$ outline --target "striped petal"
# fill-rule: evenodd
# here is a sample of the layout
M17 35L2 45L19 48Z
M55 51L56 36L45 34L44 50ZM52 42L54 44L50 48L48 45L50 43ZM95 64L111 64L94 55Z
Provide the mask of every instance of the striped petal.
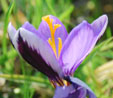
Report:
M37 33L38 34L32 33L29 29L29 31L22 27L18 30L17 31L15 35L13 36L12 41L15 47L22 57L30 64L41 72L48 76L51 79L57 81L59 78L58 72L59 74L61 73L61 69L59 68L59 64L53 52L53 51L48 43L43 39L42 35ZM9 29L9 36L10 34L11 36L10 32L11 33Z

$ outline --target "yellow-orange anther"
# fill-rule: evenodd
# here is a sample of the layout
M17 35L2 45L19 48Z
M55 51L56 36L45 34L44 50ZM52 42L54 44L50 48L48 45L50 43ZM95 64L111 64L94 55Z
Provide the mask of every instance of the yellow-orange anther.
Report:
M55 43L54 45L51 38L50 39L49 37L48 42L52 48L56 56L57 56L56 49ZM55 41L54 40L54 42L55 42Z
M71 84L65 80L63 80L63 83L67 86L69 86Z
M62 41L60 37L58 39L59 43L58 41L58 56L59 58L60 54L62 47Z
M51 18L48 16L44 16L46 17L42 17L42 20L46 21L50 29L51 34L51 38L48 39L48 42L51 46L56 56L57 57L58 57L57 54L56 50L55 37L55 32L57 28L61 27L61 25L59 24L54 24L53 26L53 19L49 19ZM58 37L59 43L58 48L59 46L58 51L58 55L60 55L60 53L62 46L62 40L59 38Z

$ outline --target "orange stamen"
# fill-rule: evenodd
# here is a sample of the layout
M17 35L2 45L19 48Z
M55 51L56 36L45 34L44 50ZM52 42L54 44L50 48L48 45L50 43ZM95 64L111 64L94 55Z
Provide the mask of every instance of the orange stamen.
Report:
M51 17L48 16L44 16L46 17L42 17L42 20L46 21L50 29L51 34L51 38L48 39L48 42L51 46L54 52L56 57L57 57L61 54L60 53L62 46L62 42L61 38L58 38L59 42L58 47L58 56L56 50L55 37L55 32L57 28L61 27L61 25L59 24L54 24L54 27L53 25L53 21L55 20L49 18Z

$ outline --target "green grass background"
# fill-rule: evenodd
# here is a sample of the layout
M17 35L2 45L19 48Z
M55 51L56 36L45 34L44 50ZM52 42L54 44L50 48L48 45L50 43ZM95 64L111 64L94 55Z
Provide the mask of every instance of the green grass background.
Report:
M101 4L101 0L100 1L96 0L46 0L0 0L0 98L51 98L54 94L54 89L49 82L47 77L45 76L41 73L37 71L24 61L18 54L12 46L9 40L7 30L8 23L11 21L14 26L18 29L25 21L29 21L32 25L33 24L37 29L41 21L42 17L42 16L46 15L51 14L59 18L64 24L68 32L83 20L86 20L91 23L94 20L101 15L105 13L109 13L110 5L103 5ZM95 93L97 96L97 98L113 98L113 48L112 25L108 25L107 29L104 35L98 42L96 46L83 62L78 68L75 72L74 76L79 78L88 84Z

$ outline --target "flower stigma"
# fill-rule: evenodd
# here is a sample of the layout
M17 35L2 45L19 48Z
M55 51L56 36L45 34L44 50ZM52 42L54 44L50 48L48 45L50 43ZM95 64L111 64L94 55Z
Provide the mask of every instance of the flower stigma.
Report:
M50 30L51 36L48 40L48 42L52 48L54 52L56 57L58 58L60 55L60 54L62 47L62 40L59 36L58 39L58 55L56 51L55 37L55 32L57 28L61 27L61 25L59 24L54 24L53 26L53 21L55 20L51 19L49 15L46 16L42 17L42 21L43 19L48 25ZM64 85L68 86L71 84L65 80L58 78L57 81L56 81L49 79L53 87L56 88L56 85L60 86L64 86Z
M60 37L58 39L58 56L56 50L55 37L55 32L57 28L61 27L61 25L59 24L54 24L53 26L53 22L54 20L49 18L51 17L48 15L43 17L42 16L42 21L43 19L46 23L47 22L48 25L51 33L51 38L48 39L48 42L52 48L54 52L56 57L58 58L60 55L61 50L62 46L62 41Z

